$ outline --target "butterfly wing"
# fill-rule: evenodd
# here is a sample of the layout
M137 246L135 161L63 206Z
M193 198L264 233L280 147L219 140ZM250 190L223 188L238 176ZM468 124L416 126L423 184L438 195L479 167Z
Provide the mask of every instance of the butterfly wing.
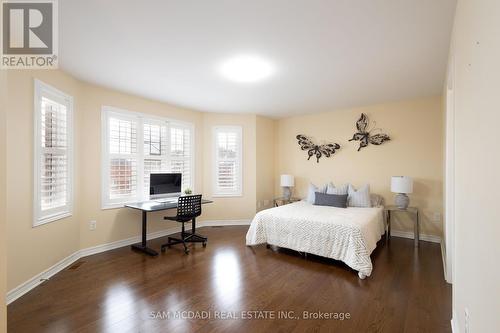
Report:
M380 145L386 141L390 141L390 137L386 134L376 134L369 137L369 142L372 144L376 145Z
M319 147L317 146L316 145L315 154L317 159L317 163L319 163L319 159L321 158L322 154L322 153Z
M308 160L315 154L316 149L314 148L310 149L308 151L308 157L307 161Z
M366 135L366 133L355 133L351 139L347 141L359 141L363 139Z
M314 145L315 146L311 140L307 137L303 135L297 135L296 137L298 141L298 143L301 148L301 150L307 150L314 149Z
M332 143L334 144L325 144L320 146L319 149L324 156L329 157L336 152L335 151L335 150L340 148L340 145L336 143Z
M367 146L368 146L369 140L368 134L364 135L360 140L360 144L357 151L360 151L362 147L363 148Z
M362 113L361 116L356 123L356 127L359 133L365 133L368 125L368 116L367 118L366 114Z

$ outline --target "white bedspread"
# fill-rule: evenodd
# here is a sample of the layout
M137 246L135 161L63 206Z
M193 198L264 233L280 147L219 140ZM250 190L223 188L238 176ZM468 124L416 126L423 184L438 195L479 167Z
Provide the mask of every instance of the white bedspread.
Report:
M246 244L250 246L265 243L298 251L309 253L342 261L355 270L367 276L371 276L372 266L370 256L385 230L382 207L366 208L339 208L323 206L316 206L304 201L294 203L258 212L253 220L246 236Z

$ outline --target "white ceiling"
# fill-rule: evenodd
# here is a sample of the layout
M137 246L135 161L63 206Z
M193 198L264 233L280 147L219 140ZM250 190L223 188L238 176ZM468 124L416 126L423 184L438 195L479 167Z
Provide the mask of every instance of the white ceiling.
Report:
M143 1L105 0L64 0L59 2L60 20L60 64L62 69L83 80L176 105L204 111L223 112L249 112L277 117L295 114L330 110L440 94L444 78L455 4L455 0L254 0L250 1L218 0L202 1L180 0L176 1L156 0ZM221 62L233 55L254 54L266 59L276 66L275 75L262 82L236 83L223 78L217 70Z

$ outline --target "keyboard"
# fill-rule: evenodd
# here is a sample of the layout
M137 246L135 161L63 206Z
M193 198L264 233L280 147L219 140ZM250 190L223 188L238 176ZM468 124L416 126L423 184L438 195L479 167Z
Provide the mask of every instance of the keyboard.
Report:
M167 198L153 200L156 202L161 203L176 203L178 202L178 198L176 197L174 198Z

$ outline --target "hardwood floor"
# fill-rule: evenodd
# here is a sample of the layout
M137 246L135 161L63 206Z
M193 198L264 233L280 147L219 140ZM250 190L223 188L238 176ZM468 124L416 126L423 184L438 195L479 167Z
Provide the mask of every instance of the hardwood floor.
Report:
M382 240L372 255L374 269L371 277L361 281L356 273L342 263L309 255L306 260L293 251L283 250L274 251L263 246L251 248L244 245L247 227L243 226L199 228L199 232L209 237L208 246L192 245L190 255L184 255L182 246L174 247L154 258L132 251L127 247L84 258L8 306L8 332L282 332L450 332L451 304L451 286L444 282L440 245L422 241L418 249L413 248L413 241L394 237L387 244ZM305 310L312 313L348 313L351 318L342 320L326 319L277 319L279 310L302 318ZM270 311L259 314L270 318L273 314L276 319L229 319L213 318L217 315L259 315L253 310ZM172 316L178 311L186 316L210 314L211 319L166 319L169 312ZM166 239L156 239L150 244L157 249Z

